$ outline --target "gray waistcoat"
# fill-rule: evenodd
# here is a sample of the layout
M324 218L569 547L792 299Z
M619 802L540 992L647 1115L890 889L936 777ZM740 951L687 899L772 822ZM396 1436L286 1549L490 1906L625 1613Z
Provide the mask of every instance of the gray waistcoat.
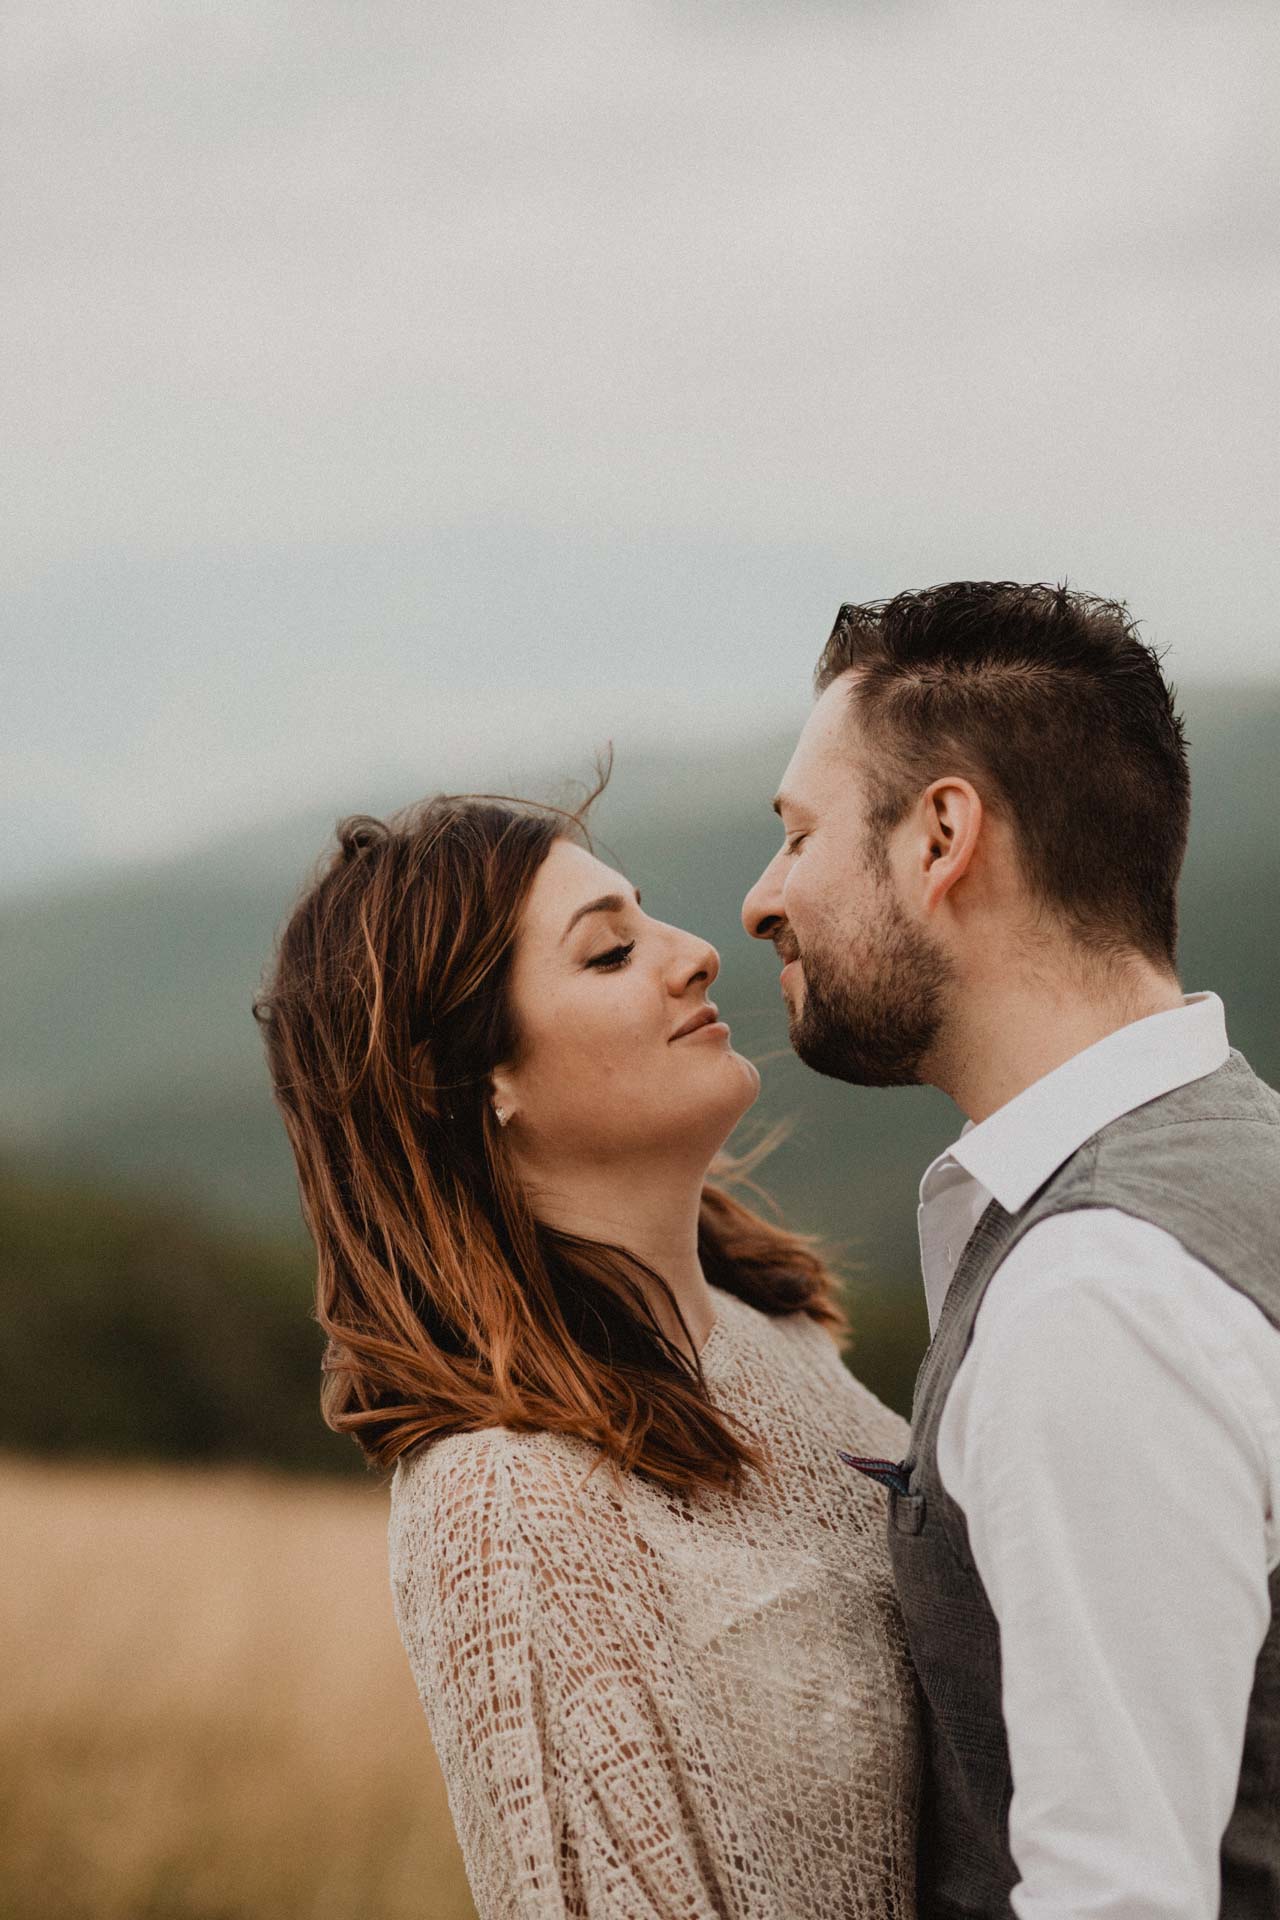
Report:
M1280 1099L1234 1051L1221 1069L1121 1117L1074 1153L1016 1215L991 1203L965 1249L916 1384L906 1492L890 1491L889 1542L913 1657L927 1704L929 1766L920 1842L921 1920L960 1920L960 1916L1012 1916L1008 1895L1018 1879L1007 1845L1012 1783L1002 1715L999 1631L970 1553L965 1516L941 1486L935 1457L940 1417L986 1289L1002 1261L1030 1227L1052 1215L1081 1208L1115 1208L1167 1230L1226 1283L1249 1297L1280 1328ZM1250 1704L1237 1800L1222 1845L1222 1920L1280 1920L1280 1572L1271 1580L1272 1622L1258 1661Z

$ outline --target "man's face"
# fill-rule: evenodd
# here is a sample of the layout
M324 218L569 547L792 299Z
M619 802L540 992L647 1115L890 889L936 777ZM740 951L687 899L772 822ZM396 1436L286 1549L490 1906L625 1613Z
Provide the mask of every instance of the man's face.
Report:
M858 720L849 708L850 675L831 685L816 704L800 736L774 805L783 822L784 844L744 900L742 919L749 934L772 942L784 964L780 983L788 1006L791 1044L802 1061L817 1071L859 1086L920 1084L921 1066L941 1027L951 967L946 953L913 917L902 899L893 871L893 839L875 840L867 831L868 763Z

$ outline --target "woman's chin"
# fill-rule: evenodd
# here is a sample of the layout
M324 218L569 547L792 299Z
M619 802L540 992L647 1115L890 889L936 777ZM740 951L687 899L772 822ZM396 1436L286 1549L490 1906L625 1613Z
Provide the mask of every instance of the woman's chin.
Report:
M760 1092L762 1083L760 1072L753 1062L743 1055L734 1052L733 1058L741 1067L745 1081L749 1089L744 1110L754 1103Z
M726 1048L723 1058L723 1071L715 1076L715 1088L706 1088L696 1107L685 1107L682 1119L675 1123L682 1142L692 1149L705 1152L709 1159L718 1153L741 1120L754 1104L760 1092L760 1075L751 1061ZM676 1116L669 1110L673 1123Z
M726 1085L725 1106L733 1112L733 1126L753 1106L761 1091L761 1076L754 1064L744 1056L730 1050L727 1054L727 1063L731 1063L734 1069L732 1090Z

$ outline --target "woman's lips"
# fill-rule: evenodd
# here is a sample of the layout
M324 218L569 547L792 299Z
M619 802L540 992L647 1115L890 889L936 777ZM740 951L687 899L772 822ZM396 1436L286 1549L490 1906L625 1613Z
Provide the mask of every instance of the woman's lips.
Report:
M682 1042L689 1041L709 1035L720 1037L727 1037L730 1032L728 1024L722 1020L718 1019L711 1022L704 1023L684 1034L676 1035L676 1039Z

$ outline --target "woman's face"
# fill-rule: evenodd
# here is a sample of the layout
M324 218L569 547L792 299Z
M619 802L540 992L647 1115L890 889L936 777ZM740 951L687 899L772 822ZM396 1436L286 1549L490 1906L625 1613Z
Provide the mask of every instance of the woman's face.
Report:
M506 1110L513 1143L531 1166L545 1170L642 1154L709 1161L759 1092L759 1076L752 1064L732 1050L727 1025L709 1017L709 991L719 970L718 954L705 940L650 917L627 881L577 844L558 839L538 872L520 920L509 991L518 1040L515 1057L494 1071L494 1102Z

